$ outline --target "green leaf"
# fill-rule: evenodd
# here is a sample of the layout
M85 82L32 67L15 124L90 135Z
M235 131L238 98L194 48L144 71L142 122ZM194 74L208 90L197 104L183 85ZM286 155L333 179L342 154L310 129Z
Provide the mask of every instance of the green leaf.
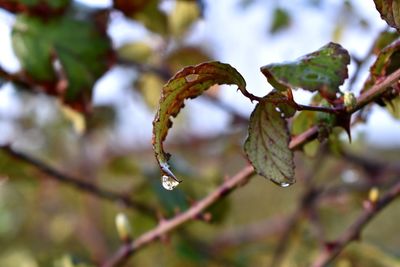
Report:
M47 93L61 96L64 101L70 104L81 103L85 103L89 101L92 88L97 79L108 69L111 47L108 37L95 28L95 25L88 22L78 20L64 16L60 18L49 19L45 21L39 18L23 15L19 15L14 25L12 34L13 48L25 71L32 79L40 83L49 85ZM58 77L65 75L67 80L67 89L59 91L55 85L58 81ZM61 65L61 70L54 66L54 60L58 58Z
M332 100L336 99L336 93L339 92L339 87L348 76L347 66L350 62L350 57L347 51L337 43L329 43L313 53L308 54L294 61L285 63L271 64L265 66L261 68L262 73L267 77L269 83L277 89L280 90L285 90L288 88L301 88L310 91L319 91L323 97Z
M181 69L186 66L200 64L201 62L210 61L211 59L209 55L204 51L200 48L195 46L184 46L172 51L168 54L164 60L165 63L170 72L174 73L179 71Z
M384 48L393 42L400 37L399 33L391 29L390 31L388 30L382 31L376 39L373 46L373 53L376 55L378 55L383 48Z
M190 28L193 24L193 23L197 21L200 16L200 12L199 7L196 1L176 1L175 7L169 17L168 16L169 21L169 25L171 33L176 37L180 38L186 33L187 33Z
M113 0L114 8L115 8L123 12L124 14L132 19L137 21L144 25L148 30L161 34L166 34L168 29L168 23L166 14L161 10L159 9L160 1L158 0Z
M383 20L384 19L387 23L387 24L397 29L398 30L400 30L400 0L374 0L376 7L376 8L379 12Z
M220 84L237 85L241 90L245 90L246 85L245 81L238 71L230 65L213 61L215 62L208 62L193 66L186 67L172 77L163 88L158 111L153 122L153 147L156 158L164 175L166 175L176 180L178 180L169 169L168 160L169 156L164 150L163 143L172 124L171 118L176 117L184 105L185 99L194 98L200 95L211 86L215 84Z
M280 8L276 8L274 11L273 17L272 24L269 31L271 33L276 33L289 27L291 23L291 19L290 15L287 10Z
M386 107L386 108L392 116L396 119L400 119L400 98L398 95L397 97L390 101L385 101Z
M317 112L309 111L301 111L298 115L293 118L291 126L291 132L293 135L297 135L302 133L304 132L311 127L316 124L316 118ZM314 157L316 154L318 150L319 146L319 141L317 140L313 140L313 141L306 143L302 148L305 154L310 157Z
M145 73L141 75L140 75L134 84L135 89L137 89L141 94L143 99L148 106L149 108L153 109L157 108L158 102L160 98L161 90L165 81L158 76L157 74L149 73Z
M125 44L118 48L118 57L123 60L132 61L136 63L147 63L151 57L154 51L153 50L147 43L143 42L136 42L132 43L129 43Z
M293 107L286 103L288 101L287 99L287 95L283 93L285 92L280 92L276 90L272 90L268 95L267 97L270 102L275 103L276 101L276 107L281 111L285 118L288 118L293 117L297 110Z
M258 103L251 115L250 120L247 139L245 143L244 148L248 158L254 167L257 173L269 179L275 183L284 187L294 183L294 168L293 153L289 148L290 135L288 129L286 121L276 109L275 105L271 103L262 101Z

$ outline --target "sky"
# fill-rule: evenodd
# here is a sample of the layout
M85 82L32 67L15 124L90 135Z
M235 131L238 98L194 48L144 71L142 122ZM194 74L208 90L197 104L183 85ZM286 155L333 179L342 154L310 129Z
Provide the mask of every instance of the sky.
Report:
M244 9L238 8L238 0L221 0L217 1L207 0L206 5L205 18L196 24L186 42L195 44L200 43L218 60L228 63L237 68L246 80L249 91L261 96L266 94L271 88L259 70L261 66L271 63L291 60L315 50L331 41L335 25L342 19L341 15L333 12L342 1L326 0L320 10L302 4L303 0L258 1ZM140 102L140 96L133 94L130 98L124 97L130 88L134 74L131 69L113 68L95 85L94 102L98 104L111 103L120 107L119 117L120 123L115 138L125 140L133 145L137 144L138 140L146 145L150 143L153 114ZM339 43L353 55L363 56L369 48L372 41L386 25L381 19L372 1L354 0L355 9L368 21L370 28L366 29L355 24L344 31ZM190 119L185 128L199 135L213 135L226 131L229 120L229 115L203 100L188 101L186 114ZM366 125L358 126L353 133L362 133L368 142L382 146L400 146L400 123L391 118L385 110L374 106L374 110ZM145 38L153 38L143 27L121 17L115 18L109 28L109 32L115 46ZM10 71L18 71L19 65L12 51L10 36L10 31L13 21L12 17L0 12L0 64ZM292 25L286 30L273 36L267 33L273 8L277 4L288 9L293 15ZM231 106L248 116L254 106L233 88L228 86L222 88L220 96L223 102ZM13 110L10 99L11 88L0 90L0 113ZM88 1L79 1L104 8L112 3L108 0ZM304 103L311 97L309 93L295 92L295 99ZM363 77L355 86L354 90L356 94L367 74L365 70ZM172 2L165 0L162 8L169 8ZM350 74L354 71L351 64ZM342 89L348 89L345 84Z

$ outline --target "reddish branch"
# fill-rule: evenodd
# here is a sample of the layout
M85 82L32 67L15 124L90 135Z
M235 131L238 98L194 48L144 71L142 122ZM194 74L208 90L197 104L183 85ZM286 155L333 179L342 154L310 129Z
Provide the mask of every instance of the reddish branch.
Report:
M41 172L45 174L50 178L55 180L61 183L71 186L83 192L88 193L97 197L111 201L120 203L131 209L137 210L147 215L154 217L156 212L149 207L141 203L135 201L125 196L99 187L93 184L89 183L77 178L70 176L55 169L43 162L22 152L17 151L8 146L4 146L0 148L9 155L20 161L24 162L32 166Z
M326 247L319 255L312 266L315 267L323 267L328 265L347 245L353 241L359 240L362 231L375 216L391 203L395 199L400 196L400 182L399 182L386 193L375 203L371 203L370 207L365 209L355 222L335 241L333 246Z
M213 204L225 197L234 190L240 186L244 185L254 173L254 170L252 166L247 166L244 168L231 178L227 180L215 190L207 196L193 205L193 206L184 212L177 215L169 220L161 221L157 227L143 234L132 242L121 246L115 254L111 257L109 261L105 262L101 267L112 267L119 266L128 260L128 259L133 253L165 235L185 223L196 218L209 207Z
M396 83L399 83L400 73L400 69L397 69L396 71L387 76L383 79L379 81L373 86L358 97L356 105L353 107L349 107L347 111L349 113L353 113L362 108L368 104L372 103L375 100L379 98L382 94L386 92L386 89Z

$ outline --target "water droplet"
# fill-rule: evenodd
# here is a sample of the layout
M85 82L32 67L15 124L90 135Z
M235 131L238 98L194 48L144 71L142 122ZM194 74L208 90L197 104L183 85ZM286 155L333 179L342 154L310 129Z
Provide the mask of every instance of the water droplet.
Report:
M280 184L281 187L286 187L290 186L290 183L284 183L286 182Z
M173 190L176 186L180 185L178 184L180 183L173 178L167 175L163 175L161 179L162 181L162 186L167 190Z
M197 80L199 76L198 74L190 74L185 77L186 82L193 82Z

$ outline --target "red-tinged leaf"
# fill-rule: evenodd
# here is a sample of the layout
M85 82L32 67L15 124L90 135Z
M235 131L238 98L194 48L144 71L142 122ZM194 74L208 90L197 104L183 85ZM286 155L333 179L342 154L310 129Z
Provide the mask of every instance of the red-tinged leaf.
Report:
M147 4L148 2L148 0L113 0L113 2L114 8L115 8L123 12L125 15L130 16L134 14L143 10Z
M386 30L382 31L376 39L373 46L373 53L376 55L378 55L383 48L384 48L393 42L400 37L400 34L396 31L392 29L388 30Z
M365 92L370 88L382 78L390 74L396 70L400 67L400 40L398 40L382 49L378 55L374 63L370 69L370 75L365 83L363 88L361 92Z
M374 0L376 7L376 8L379 12L383 20L384 19L387 23L387 24L397 29L398 30L400 30L400 0Z
M163 143L172 124L171 118L177 116L184 105L186 99L194 98L200 95L214 84L221 84L236 85L243 91L246 85L245 81L238 71L228 64L217 62L207 62L194 66L190 66L183 69L168 81L163 88L158 111L153 122L153 147L156 158L164 175L178 181L169 168L168 161L169 156L164 150Z
M10 12L15 13L28 13L32 15L44 17L57 16L61 15L67 8L71 2L71 0L0 0L0 7Z
M339 86L343 84L344 80L348 77L348 73L347 66L350 62L350 57L347 51L341 45L334 43L329 43L313 53L308 54L294 61L285 63L267 65L261 68L262 73L267 77L269 83L277 89L282 91L288 88L294 89L299 88L310 91L319 91L323 97L329 100L333 100L336 99L336 94L339 90Z
M287 124L281 113L276 110L276 106L271 103L262 101L257 104L250 118L248 137L245 143L244 148L248 158L255 169L257 173L269 179L280 186L286 187L295 182L294 175L294 168L293 153L289 148L290 135Z

